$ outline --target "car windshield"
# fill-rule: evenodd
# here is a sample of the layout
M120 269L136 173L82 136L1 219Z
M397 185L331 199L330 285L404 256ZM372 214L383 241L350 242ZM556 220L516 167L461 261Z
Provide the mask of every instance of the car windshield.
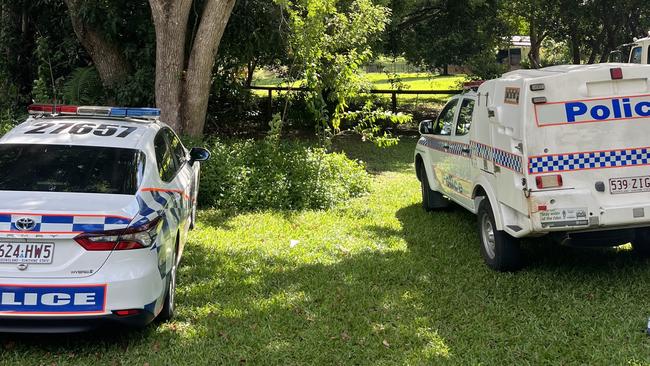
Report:
M135 194L143 175L145 159L144 154L138 150L110 147L28 144L0 144L0 190L11 191L35 191L122 194Z

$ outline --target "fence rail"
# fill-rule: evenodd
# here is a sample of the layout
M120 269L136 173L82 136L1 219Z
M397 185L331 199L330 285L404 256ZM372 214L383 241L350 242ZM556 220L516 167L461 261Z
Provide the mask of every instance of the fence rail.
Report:
M366 92L372 94L391 94L392 109L393 113L397 113L397 95L453 95L462 93L462 90L403 90L381 89L373 89ZM273 104L273 92L293 92L308 91L308 88L298 87L293 88L291 87L269 86L249 86L248 89L255 90L262 90L268 92L269 104L269 114L272 114Z

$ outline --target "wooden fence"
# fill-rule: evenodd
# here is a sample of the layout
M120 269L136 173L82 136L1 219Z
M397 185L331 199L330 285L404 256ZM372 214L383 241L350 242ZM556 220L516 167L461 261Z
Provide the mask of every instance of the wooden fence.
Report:
M381 89L374 89L369 91L366 93L375 94L391 94L391 105L393 113L397 113L397 95L453 95L462 93L462 90L403 90ZM269 114L272 114L273 108L273 92L294 92L307 91L307 88L298 87L294 88L288 87L278 87L256 86L250 86L249 89L267 91L269 103Z

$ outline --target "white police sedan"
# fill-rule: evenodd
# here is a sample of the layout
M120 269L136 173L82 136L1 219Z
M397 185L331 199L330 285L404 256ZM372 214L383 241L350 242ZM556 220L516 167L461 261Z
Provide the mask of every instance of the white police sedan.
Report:
M151 108L133 108L33 105L29 107L30 118L0 139L0 285L0 331L19 332L58 332L81 331L109 323L144 326L156 318L168 319L173 316L176 271L189 230L194 225L200 161L208 160L210 153L201 147L187 150L172 130L158 119L159 110Z

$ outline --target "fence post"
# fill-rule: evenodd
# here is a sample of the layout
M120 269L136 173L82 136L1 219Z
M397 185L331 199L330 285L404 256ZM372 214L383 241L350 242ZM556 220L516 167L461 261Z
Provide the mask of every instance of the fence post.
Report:
M397 93L393 91L391 94L392 94L392 112L395 114L397 114Z
M270 87L268 90L269 105L268 103L268 113L269 119L271 119L273 115L273 93L272 93L273 91Z

